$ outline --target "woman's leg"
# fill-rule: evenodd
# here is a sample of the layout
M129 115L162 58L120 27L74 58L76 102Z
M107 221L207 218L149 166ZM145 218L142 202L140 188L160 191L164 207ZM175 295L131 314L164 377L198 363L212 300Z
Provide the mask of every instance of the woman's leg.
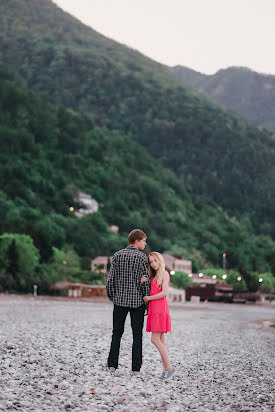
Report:
M160 339L163 344L166 348L167 349L166 343L165 340L165 334L164 333L160 333Z
M172 367L169 360L166 345L162 343L161 338L161 333L159 332L152 332L151 341L156 347L160 354L164 371L173 369L172 368Z

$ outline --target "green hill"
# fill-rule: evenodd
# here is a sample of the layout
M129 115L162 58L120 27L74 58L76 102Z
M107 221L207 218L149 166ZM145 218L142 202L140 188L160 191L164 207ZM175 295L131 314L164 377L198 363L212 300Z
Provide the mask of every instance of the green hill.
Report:
M0 2L0 60L28 86L46 93L59 103L92 117L97 125L120 131L145 146L151 154L176 173L182 181L187 181L195 193L208 196L228 211L231 216L247 216L259 232L275 236L274 229L270 223L272 217L274 201L274 138L268 131L259 130L237 116L224 110L207 100L175 77L169 69L143 56L139 53L104 37L61 10L49 0L10 0Z
M269 130L275 131L275 108L274 104L275 98L275 76L256 72L244 67L230 67L219 71L213 75L206 75L182 66L175 66L170 69L177 77L181 79L187 84L193 87L215 102L233 111L256 125Z
M66 245L70 245L82 258L111 253L125 244L128 231L140 226L148 235L149 250L168 251L185 255L193 260L195 270L201 265L220 265L223 251L227 250L229 266L246 270L269 271L275 244L267 237L254 235L248 221L238 222L230 217L219 207L207 199L190 193L171 171L163 168L159 161L155 160L140 146L127 136L97 126L87 117L56 105L48 99L24 88L2 69L0 75L0 140L2 149L0 155L0 232L21 233L30 235L39 249L43 262L48 262L52 254L52 246L62 249ZM70 207L78 207L73 200L73 193L77 190L85 191L98 201L100 207L97 213L78 218L70 211ZM119 225L119 234L110 233L107 228L108 224Z

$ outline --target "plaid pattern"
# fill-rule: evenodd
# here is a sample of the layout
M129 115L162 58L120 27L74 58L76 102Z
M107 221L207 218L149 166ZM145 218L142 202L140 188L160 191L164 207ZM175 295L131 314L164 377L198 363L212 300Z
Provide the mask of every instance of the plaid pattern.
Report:
M119 306L134 308L138 307L144 304L143 296L147 296L150 295L150 284L147 266L147 259L145 254L132 246L129 246L124 249L118 251L114 255L107 281L106 290L108 298L115 304ZM141 285L140 279L142 275L148 276L148 280Z

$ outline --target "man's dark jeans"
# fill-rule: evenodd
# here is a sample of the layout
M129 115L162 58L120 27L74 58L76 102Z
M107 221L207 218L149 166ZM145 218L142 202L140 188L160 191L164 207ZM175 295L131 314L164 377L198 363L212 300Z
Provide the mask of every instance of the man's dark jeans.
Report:
M114 305L113 316L113 330L111 346L108 359L108 367L118 368L118 362L121 338L124 332L124 328L125 322L128 312L130 312L131 324L133 334L132 357L132 371L139 371L141 367L142 363L142 336L144 320L145 305L135 308L125 307Z

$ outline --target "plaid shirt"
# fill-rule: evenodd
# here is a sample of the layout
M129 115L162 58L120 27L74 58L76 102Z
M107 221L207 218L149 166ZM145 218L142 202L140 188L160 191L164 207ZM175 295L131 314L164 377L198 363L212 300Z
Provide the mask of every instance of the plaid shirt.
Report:
M144 304L143 296L150 296L150 282L148 274L146 255L133 246L129 246L124 249L120 250L114 254L106 286L107 297L115 304L119 306L135 308ZM147 276L148 280L142 284L140 281L142 275Z

